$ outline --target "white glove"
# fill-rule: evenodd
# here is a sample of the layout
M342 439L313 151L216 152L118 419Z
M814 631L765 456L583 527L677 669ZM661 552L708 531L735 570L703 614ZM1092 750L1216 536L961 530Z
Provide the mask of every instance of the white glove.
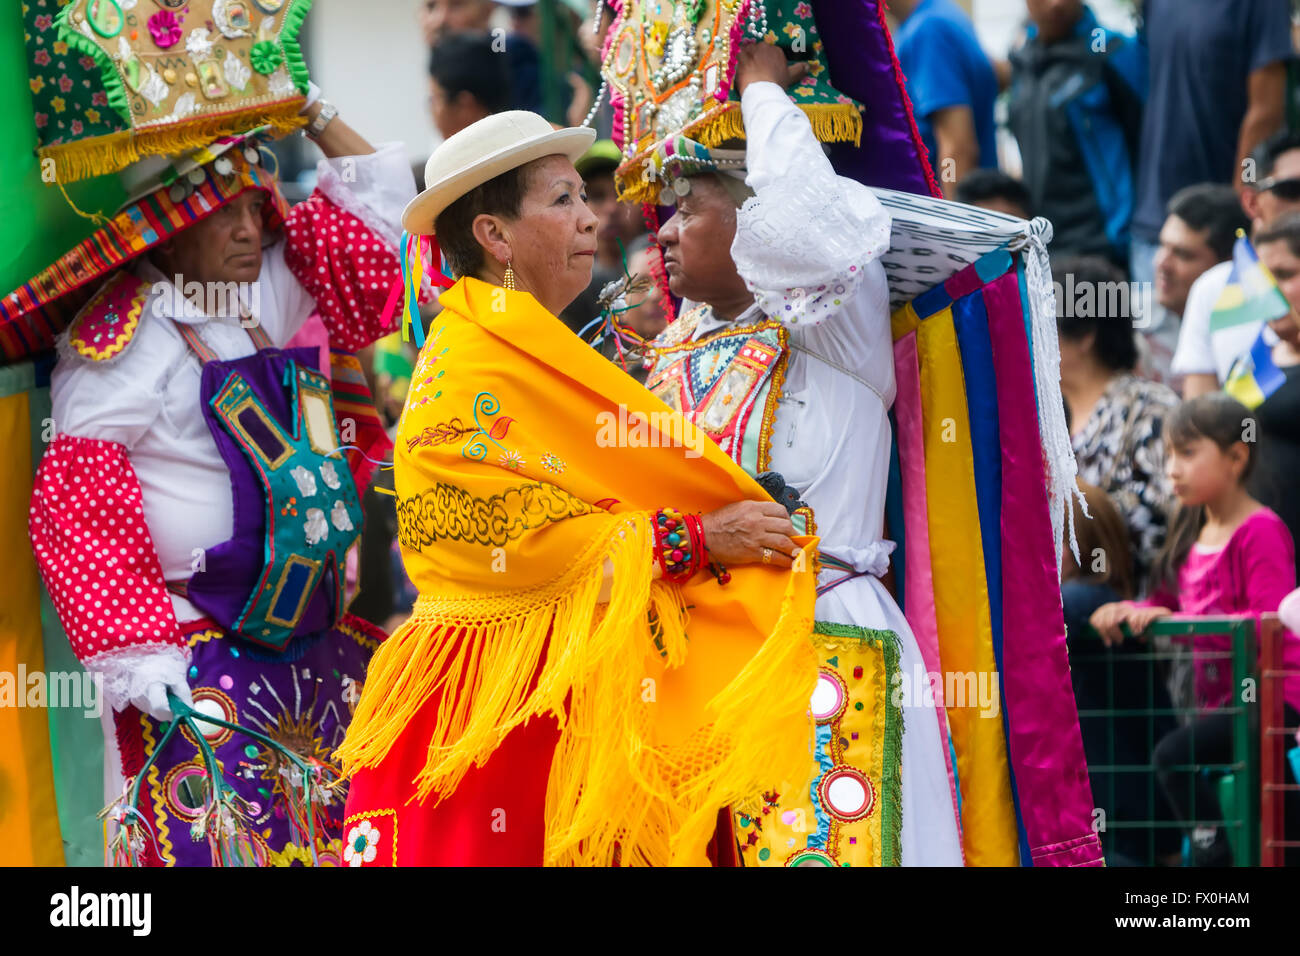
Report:
M306 102L300 111L300 115L304 113L314 105L321 97L321 90L319 86L309 79L309 85Z
M130 703L138 709L161 722L169 722L175 717L168 703L168 690L188 706L193 706L192 694L188 684L177 684L156 680L148 683L141 694L130 699Z

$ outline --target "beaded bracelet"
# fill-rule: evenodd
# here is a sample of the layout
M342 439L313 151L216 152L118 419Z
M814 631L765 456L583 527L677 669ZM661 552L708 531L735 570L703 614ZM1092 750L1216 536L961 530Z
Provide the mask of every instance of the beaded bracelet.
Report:
M705 548L702 523L698 515L684 515L676 509L664 508L657 512L654 519L655 554L666 580L681 584L690 579L703 565Z

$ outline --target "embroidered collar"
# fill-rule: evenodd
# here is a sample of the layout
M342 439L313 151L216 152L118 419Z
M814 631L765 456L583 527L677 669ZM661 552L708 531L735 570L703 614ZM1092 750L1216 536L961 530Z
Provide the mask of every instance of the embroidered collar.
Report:
M716 316L711 306L704 304L689 303L693 307L702 310L699 318L692 333L690 338L697 338L728 327L753 324L764 320L768 318L756 302L732 320L725 320ZM683 303L684 308L688 303Z

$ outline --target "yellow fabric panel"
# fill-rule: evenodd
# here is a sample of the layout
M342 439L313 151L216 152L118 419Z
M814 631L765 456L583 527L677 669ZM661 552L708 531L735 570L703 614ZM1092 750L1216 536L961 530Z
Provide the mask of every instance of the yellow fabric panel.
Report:
M818 721L822 727L807 777L793 787L788 780L765 795L761 814L736 813L736 831L744 866L810 865L872 867L896 864L901 819L898 738L901 726L892 739L887 728L887 713L892 686L884 646L851 636L818 634L813 637L824 679L834 680L847 689L841 710L832 718ZM811 793L826 773L845 765L858 771L871 782L871 811L859 820L841 820L822 808L828 827L823 835ZM886 836L893 853L885 857ZM818 852L806 853L811 839Z
M950 674L997 674L976 498L973 456L962 368L951 308L920 321L917 337L922 395L927 494L936 616L945 687ZM1016 822L1002 717L981 717L977 699L960 708L946 703L957 758L966 859L971 866L1018 866L1019 858Z
M44 670L40 613L40 581L28 541L27 516L33 470L29 438L29 402L25 391L0 398L0 435L8 453L0 457L0 581L4 582L5 599L0 606L0 675L25 699L26 687L15 686L21 664L27 675ZM3 705L0 709L0 866L30 865L51 866L63 865L62 844L57 815L46 708Z

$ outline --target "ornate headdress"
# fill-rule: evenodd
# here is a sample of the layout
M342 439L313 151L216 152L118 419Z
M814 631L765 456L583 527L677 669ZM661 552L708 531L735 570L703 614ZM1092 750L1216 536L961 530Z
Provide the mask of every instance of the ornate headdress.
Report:
M21 10L0 15L23 25L28 81L25 87L0 89L0 104L16 111L33 110L34 125L13 130L13 147L0 156L0 171L35 214L31 221L11 218L6 237L20 252L0 266L0 364L45 351L102 277L254 187L266 190L273 199L262 207L265 227L277 229L286 211L274 174L262 166L259 139L301 126L308 79L296 38L311 0L24 0Z
M808 61L809 74L789 91L793 99L809 116L819 140L859 143L862 130L861 105L829 86L822 48L810 3L801 0L616 0L617 16L607 36L602 68L615 110L614 136L625 157L616 177L622 200L657 201L665 185L655 177L663 168L665 142L685 137L706 150L745 136L738 95L732 88L740 42L745 39L769 42L784 48L793 59Z
M219 137L266 124L284 133L304 123L299 114L309 83L297 37L310 0L26 0L24 18L40 157L53 160L57 177L64 183L116 171L144 156L200 147Z

